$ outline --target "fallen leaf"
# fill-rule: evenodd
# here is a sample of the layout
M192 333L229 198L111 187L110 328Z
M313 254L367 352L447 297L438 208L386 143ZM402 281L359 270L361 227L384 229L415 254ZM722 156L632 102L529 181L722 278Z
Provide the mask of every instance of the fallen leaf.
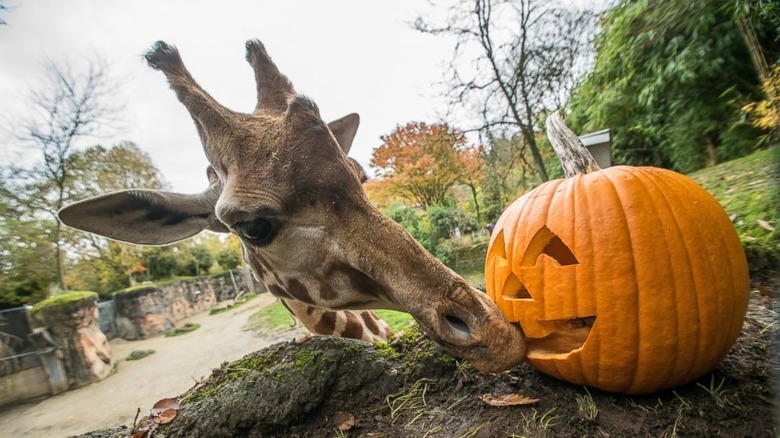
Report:
M142 438L150 436L154 433L158 426L150 417L144 417L141 421L139 426L134 433L131 438Z
M169 408L164 410L154 417L154 422L158 424L166 424L171 422L176 417L177 413L176 409Z
M757 220L758 225L766 230L771 231L775 231L775 228L768 222L764 220L760 219Z
M177 398L166 398L160 400L154 404L152 408L152 413L156 409L163 410L168 409L172 409L176 410L180 409L180 405Z
M349 430L353 428L355 424L355 417L351 413L343 411L337 411L334 415L334 422L337 426L340 431L344 432Z
M482 401L491 406L497 407L510 406L527 405L534 404L540 401L539 399L534 399L518 394L507 394L498 396L494 396L491 394L484 394L481 398Z

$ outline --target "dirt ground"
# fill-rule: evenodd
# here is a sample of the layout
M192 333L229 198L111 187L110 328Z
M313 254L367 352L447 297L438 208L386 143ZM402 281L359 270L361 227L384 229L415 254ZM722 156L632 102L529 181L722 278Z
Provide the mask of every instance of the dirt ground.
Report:
M64 437L93 430L133 423L137 408L141 408L141 416L146 415L157 400L178 395L191 387L198 380L206 377L223 362L236 360L247 354L282 340L291 339L298 331L289 331L272 338L261 337L252 332L242 330L249 316L262 307L276 301L270 294L263 294L237 309L210 316L206 311L176 323L178 327L188 322L201 324L200 328L191 333L175 337L159 337L137 341L111 340L112 354L118 365L118 372L102 381L35 402L14 406L0 411L0 436L24 438ZM155 349L156 353L140 360L132 361L124 360L133 350Z

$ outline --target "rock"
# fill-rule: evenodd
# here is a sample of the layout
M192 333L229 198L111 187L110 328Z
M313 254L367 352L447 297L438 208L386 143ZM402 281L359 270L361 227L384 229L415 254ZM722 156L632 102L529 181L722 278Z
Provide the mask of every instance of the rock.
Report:
M211 283L206 277L179 281L157 286L137 286L117 292L114 297L116 318L115 322L118 336L128 340L144 339L166 333L173 328L175 322L199 312L213 307L217 300Z
M124 339L131 340L142 339L163 334L173 328L174 322L169 314L162 290L156 287L137 287L117 293L114 297L116 317L117 334Z
M63 352L65 368L72 388L82 386L102 379L110 375L112 364L110 346L106 337L99 328L99 313L96 293L85 291L66 292L38 303L31 312L35 324L39 327L46 327Z
M251 430L253 436L272 434L292 425L303 422L310 418L319 418L380 401L383 396L403 383L397 374L390 372L391 364L371 346L354 340L328 337L314 337L301 344L291 342L278 344L216 369L204 385L192 389L181 397L182 408L173 422L161 429L166 437L182 437L197 436L220 437L246 436Z

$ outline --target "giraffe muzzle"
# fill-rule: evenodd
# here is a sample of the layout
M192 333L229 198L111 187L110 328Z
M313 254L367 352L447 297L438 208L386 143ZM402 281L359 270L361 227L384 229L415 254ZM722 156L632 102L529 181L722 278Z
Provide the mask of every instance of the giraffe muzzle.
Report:
M483 293L470 288L455 293L447 299L427 308L422 315L415 315L423 330L437 343L454 355L467 360L479 371L488 373L508 370L524 360L526 351L526 341L519 327L508 322L500 312L495 304Z
M449 315L444 315L444 321L449 327L453 333L457 336L462 336L467 339L471 334L471 328L461 319L455 316Z

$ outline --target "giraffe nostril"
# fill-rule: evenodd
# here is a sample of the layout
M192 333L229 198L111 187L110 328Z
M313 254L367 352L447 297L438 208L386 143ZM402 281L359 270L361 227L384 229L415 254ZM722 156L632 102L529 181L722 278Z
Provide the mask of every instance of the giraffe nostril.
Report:
M461 319L457 317L451 315L447 315L443 318L452 331L459 335L464 336L471 336L471 330L469 326Z

